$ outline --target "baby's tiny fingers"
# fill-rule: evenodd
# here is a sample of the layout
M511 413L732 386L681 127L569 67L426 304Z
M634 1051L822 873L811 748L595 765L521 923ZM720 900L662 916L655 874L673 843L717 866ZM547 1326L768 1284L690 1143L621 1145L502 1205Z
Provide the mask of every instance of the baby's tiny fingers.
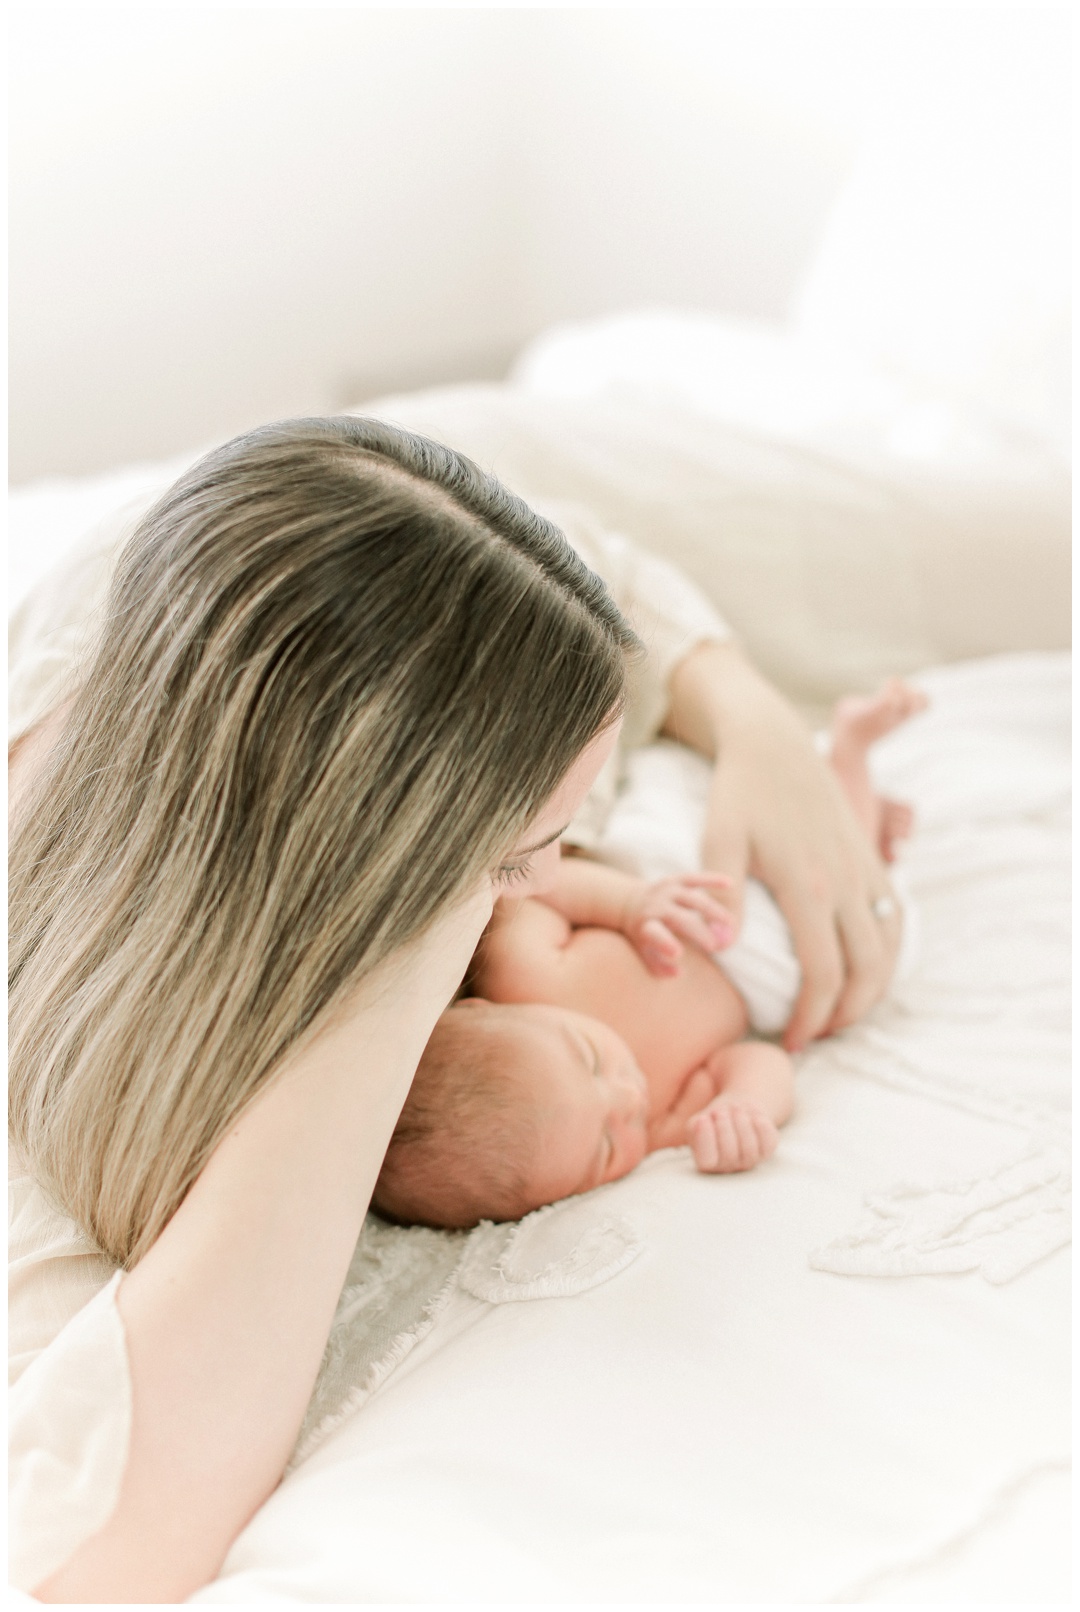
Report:
M680 889L672 893L671 901L673 907L698 912L708 920L722 922L729 925L733 923L732 915L727 907L714 896L703 890L691 889Z
M667 927L708 954L712 953L730 941L731 935L729 928L707 923L701 915L685 909L681 910L676 909L666 918Z
M696 1164L700 1170L707 1172L716 1171L720 1158L718 1142L710 1111L706 1110L694 1116L688 1123L690 1141Z
M681 956L683 948L670 924L659 918L649 918L641 926L641 937L643 946L658 955L675 961Z
M741 1170L741 1142L735 1122L734 1111L726 1104L719 1104L711 1110L717 1137L719 1160L716 1168L720 1171L727 1173Z
M778 1132L776 1126L764 1115L757 1113L753 1117L759 1145L761 1159L766 1159L772 1156L778 1144Z
M738 1108L731 1111L738 1148L738 1161L734 1168L741 1170L752 1168L759 1161L760 1155L758 1138L752 1116L744 1109Z
M711 951L731 943L735 935L736 927L734 918L725 908L705 898L697 898L687 891L684 898L674 899L665 912L665 920L669 926Z

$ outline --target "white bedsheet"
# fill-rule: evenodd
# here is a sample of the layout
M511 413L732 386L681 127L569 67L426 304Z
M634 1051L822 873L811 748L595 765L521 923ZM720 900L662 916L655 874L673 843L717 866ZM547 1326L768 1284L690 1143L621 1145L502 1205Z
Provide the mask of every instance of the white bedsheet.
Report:
M921 826L904 859L923 929L918 965L868 1020L801 1059L797 1110L774 1161L745 1177L699 1177L682 1150L657 1154L631 1177L524 1223L523 1233L481 1232L428 1316L369 1378L361 1406L300 1461L234 1546L219 1579L193 1599L206 1602L525 1601L991 1601L1029 1604L1068 1598L1068 1285L1065 1127L1068 1099L1068 660L1062 655L1012 655L926 673L933 709L878 749L879 778L916 804Z

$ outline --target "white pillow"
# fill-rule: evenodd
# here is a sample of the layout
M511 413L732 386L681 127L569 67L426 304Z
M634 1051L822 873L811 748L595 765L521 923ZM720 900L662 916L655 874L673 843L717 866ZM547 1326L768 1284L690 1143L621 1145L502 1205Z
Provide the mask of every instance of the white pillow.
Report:
M724 420L671 390L610 388L588 397L553 397L519 386L456 387L384 399L361 408L446 442L491 469L525 497L580 501L602 522L679 566L701 586L765 672L815 717L846 690L875 687L888 675L909 673L935 663L1012 650L1064 648L1069 642L1069 498L1067 480L1039 455L927 463L886 454L878 443L849 441L844 452Z

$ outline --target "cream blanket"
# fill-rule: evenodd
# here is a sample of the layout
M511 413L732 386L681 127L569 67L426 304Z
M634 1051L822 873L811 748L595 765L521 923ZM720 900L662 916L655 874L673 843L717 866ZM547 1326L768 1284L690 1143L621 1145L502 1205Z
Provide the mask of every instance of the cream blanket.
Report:
M904 865L922 923L922 951L908 979L868 1019L800 1060L798 1106L774 1161L747 1177L701 1178L682 1149L658 1154L624 1181L506 1228L484 1228L464 1238L370 1226L340 1310L301 1459L197 1601L755 1600L1054 1599L1067 1579L1067 1184L1063 1146L1068 1097L1068 661L1060 655L1004 656L925 673L932 710L875 753L880 782L916 803L921 823Z
M1062 1130L1067 1099L1067 661L1047 653L976 659L925 674L933 711L879 748L881 782L917 804L921 828L904 861L923 931L919 965L868 1020L802 1058L798 1109L775 1160L746 1178L700 1178L681 1150L659 1154L626 1181L522 1223L454 1239L369 1225L354 1262L293 1470L236 1544L205 1601L688 1600L1043 1600L1063 1597L1068 1354ZM1059 495L1028 488L889 477L638 399L574 410L496 387L388 402L382 411L471 451L523 491L582 499L599 517L688 568L788 691L811 707L884 674L1014 645L1062 641ZM57 1503L76 1505L87 1474L68 1449L70 1426L36 1430L31 1391L26 1451L55 1459ZM24 701L28 713L53 675L46 657ZM22 1463L32 1512L41 1462ZM26 1534L25 1583L43 1560ZM1019 505L1034 511L1027 541L1017 541ZM117 1475L106 1459L98 1499Z

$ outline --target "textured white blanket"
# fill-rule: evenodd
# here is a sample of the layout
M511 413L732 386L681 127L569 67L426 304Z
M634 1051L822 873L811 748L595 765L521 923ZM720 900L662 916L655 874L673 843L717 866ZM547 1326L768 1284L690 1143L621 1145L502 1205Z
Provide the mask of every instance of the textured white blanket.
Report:
M933 709L879 747L880 782L915 803L921 823L904 861L923 931L917 966L864 1023L802 1057L798 1108L774 1161L746 1177L698 1177L681 1149L656 1155L628 1179L522 1222L457 1238L369 1225L342 1306L297 1464L233 1549L221 1578L196 1601L814 1601L1055 1600L1067 1594L1067 1209L1064 1128L1068 1100L1067 855L1068 661L1061 655L1007 656L926 673Z

